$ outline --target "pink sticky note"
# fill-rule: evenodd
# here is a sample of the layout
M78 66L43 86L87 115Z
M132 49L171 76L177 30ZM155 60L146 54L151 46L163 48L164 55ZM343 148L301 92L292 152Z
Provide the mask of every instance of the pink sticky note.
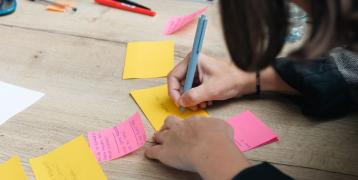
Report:
M235 143L240 150L244 152L257 147L268 144L279 140L276 134L271 131L273 130L270 129L260 120L252 113L250 111L246 111L238 115L231 117L227 122L233 127L234 131L234 137Z
M172 34L186 25L192 21L198 17L196 16L198 16L204 12L208 9L208 6L205 7L191 14L184 16L175 16L170 19L167 23L164 29L163 34L168 35Z
M144 127L139 113L137 112L125 121L112 128L105 129L98 131L88 132L88 138L90 147L96 158L98 162L102 162L111 160L116 158L121 157L136 150L144 145L146 140L146 135Z

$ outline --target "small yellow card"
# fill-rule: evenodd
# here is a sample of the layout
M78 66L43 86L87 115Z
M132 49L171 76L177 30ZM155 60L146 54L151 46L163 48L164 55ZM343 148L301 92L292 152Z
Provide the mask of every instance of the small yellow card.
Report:
M0 164L0 180L27 180L24 170L21 164L20 158L17 156L13 156L7 161L2 164Z
M154 41L152 42L129 42L127 46L126 56L124 69L123 74L123 79L140 78L149 78L166 77L168 73L172 70L174 63L174 41Z
M88 145L84 136L79 136L66 144L46 154L36 158L30 159L30 164L33 170L37 180L62 180L66 179L77 180L105 180L107 179L99 164L97 162Z
M130 93L136 102L142 110L156 131L159 131L164 123L166 117L170 115L174 115L184 119L194 115L208 116L207 112L203 110L195 111L195 112L188 110L184 112L180 112L179 108L175 105L171 98L168 95L168 90L167 85L162 85L160 86L138 90L132 90Z

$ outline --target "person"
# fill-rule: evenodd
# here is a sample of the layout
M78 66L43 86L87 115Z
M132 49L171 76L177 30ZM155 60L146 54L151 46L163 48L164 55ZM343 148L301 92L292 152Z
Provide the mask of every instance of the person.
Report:
M292 53L286 58L276 58L284 45L289 25L288 20L288 1L284 0L269 1L265 0L225 0L220 2L222 19L225 38L232 61L219 60L204 55L200 56L197 69L199 85L184 93L180 92L184 80L190 54L172 70L168 77L169 95L177 105L194 109L205 108L214 101L228 99L254 93L258 94L262 91L271 91L290 95L301 98L299 104L304 114L321 117L335 117L345 115L358 101L358 57L356 53L358 49L358 1L350 0L294 0L294 2L308 12L312 24L308 39L304 43L301 48ZM160 131L155 133L153 139L157 144L146 148L145 154L148 158L157 160L169 166L186 171L198 172L203 179L292 179L266 162L253 166L238 149L233 142L233 129L223 120L210 117L191 117L184 121L176 117L168 116Z

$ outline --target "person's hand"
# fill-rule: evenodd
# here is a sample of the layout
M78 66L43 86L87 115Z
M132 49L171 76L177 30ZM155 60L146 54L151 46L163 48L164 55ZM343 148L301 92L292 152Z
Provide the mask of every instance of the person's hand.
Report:
M145 153L146 156L151 159L156 159L169 166L179 169L193 172L197 172L205 179L230 179L240 171L250 166L250 164L233 142L233 130L224 120L205 117L193 117L183 120L173 116L169 116L166 120L162 128L159 132L155 133L153 139L158 144L146 148Z
M232 62L223 60L217 60L203 54L200 55L198 62L197 70L198 74L195 80L199 85L182 94L182 88L184 83L187 70L188 62L190 58L190 54L188 54L185 59L176 66L168 75L168 91L169 95L173 100L177 106L188 107L196 111L197 107L206 108L207 105L211 105L212 100L225 100L234 97L236 97L255 92L255 74L242 71L235 66Z

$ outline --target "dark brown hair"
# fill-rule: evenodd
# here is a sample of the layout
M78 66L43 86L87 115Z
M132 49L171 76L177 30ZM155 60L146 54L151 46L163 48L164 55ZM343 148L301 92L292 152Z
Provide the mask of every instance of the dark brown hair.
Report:
M284 45L289 26L288 19L288 0L221 0L221 13L225 39L232 59L237 66L244 70L258 70L268 66L279 53ZM354 51L358 50L358 0L310 0L310 17L312 25L309 37L301 48L290 55L295 57L308 59L322 55L332 48L339 45L344 45L345 47Z

